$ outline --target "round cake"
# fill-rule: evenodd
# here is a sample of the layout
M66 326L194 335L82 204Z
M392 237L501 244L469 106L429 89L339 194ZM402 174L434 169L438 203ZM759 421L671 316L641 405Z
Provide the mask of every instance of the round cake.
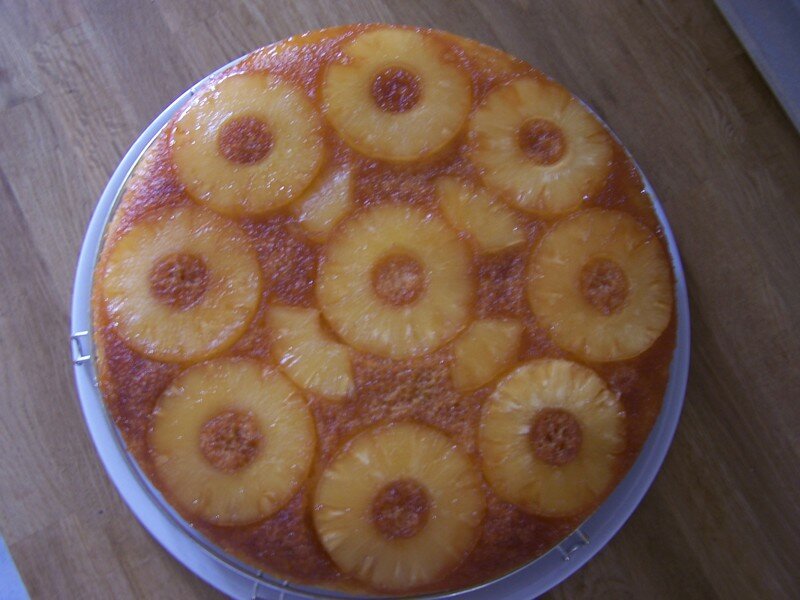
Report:
M605 499L633 464L660 411L675 343L674 279L664 236L637 169L619 143L579 100L533 67L500 51L444 32L386 25L354 25L312 32L257 50L206 83L155 138L129 179L104 241L94 280L92 308L98 382L106 405L136 462L163 496L192 526L225 551L280 580L345 592L403 595L461 589L487 582L533 560L567 537Z

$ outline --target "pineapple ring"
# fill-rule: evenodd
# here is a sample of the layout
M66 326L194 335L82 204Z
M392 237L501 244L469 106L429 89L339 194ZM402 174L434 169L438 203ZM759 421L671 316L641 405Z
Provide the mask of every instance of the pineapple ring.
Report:
M110 321L117 323L121 335L130 347L150 358L167 362L193 362L221 353L232 345L245 332L257 309L262 287L259 263L247 236L237 225L210 211L194 206L160 211L134 225L118 239L110 251L103 275L103 292ZM187 276L198 281L193 288L185 286Z
M602 497L614 480L616 456L625 448L624 410L618 397L608 390L604 381L591 370L576 363L563 360L543 359L532 361L519 367L501 381L483 409L479 431L479 442L484 474L498 496L533 513L549 517L564 517L581 513ZM532 443L532 429L538 425L537 417L547 414L557 417L554 421L559 430L549 432L567 438L574 434L573 425L578 424L578 437L571 440L560 456Z
M585 195L593 192L604 180L609 170L612 157L612 146L608 135L600 123L566 90L555 84L526 77L492 91L472 116L470 126L470 157L477 166L486 185L497 190L515 207L543 216L553 216L569 212L579 207Z
M444 61L442 49L432 38L415 31L402 29L382 30L364 32L341 49L348 62L331 64L325 72L322 88L323 110L336 131L354 148L371 157L393 161L411 161L431 155L450 142L462 128L471 106L471 84L468 76L457 67Z
M529 268L528 299L533 312L550 330L550 334L559 346L587 360L596 361L615 361L634 357L647 350L666 329L672 314L672 289L669 263L656 237L632 217L618 211L590 209L558 222L544 237L532 256Z
M159 398L148 439L157 475L172 495L187 512L219 525L242 525L267 517L279 510L297 491L308 475L316 445L315 425L304 398L288 380L278 373L250 359L218 359L193 366L182 373ZM256 439L254 456L234 464L235 468L224 469L207 458L203 442L204 430L220 417L224 418L231 413L247 416L252 425L247 434L249 443ZM230 446L230 439L222 439L218 444Z
M473 285L470 275L470 256L468 248L444 222L412 207L396 205L384 205L370 210L345 223L330 242L319 269L316 291L323 314L336 332L348 343L360 350L398 359L430 352L445 343L461 330L468 320L473 292ZM424 290L414 289L413 302L390 304L376 291L374 274L375 266L401 264L394 256L419 265Z
M324 154L320 117L302 91L270 74L256 72L229 76L198 95L179 116L172 133L172 153L178 176L193 197L214 210L232 216L256 216L288 204L309 186L322 165Z
M411 423L400 423L367 430L356 437L335 458L322 474L314 494L314 524L324 547L337 565L344 571L381 589L398 591L411 589L434 581L458 564L474 545L485 508L480 475L466 454L447 436L429 427ZM384 500L388 486L407 487L409 483L422 492L423 506L406 506L409 511L422 508L426 513L398 536L389 536L374 515L376 504ZM419 504L412 491L404 494L407 500Z

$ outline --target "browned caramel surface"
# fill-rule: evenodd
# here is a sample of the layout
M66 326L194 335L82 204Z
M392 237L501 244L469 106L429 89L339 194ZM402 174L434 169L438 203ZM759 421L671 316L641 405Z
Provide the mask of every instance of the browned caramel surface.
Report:
M594 307L604 315L609 315L619 311L623 306L628 295L629 287L626 275L619 265L608 259L598 258L590 261L582 267L580 278L580 289L585 299Z
M281 511L259 523L238 527L218 527L185 514L185 518L217 544L264 570L302 582L333 586L358 586L341 575L317 541L310 519L310 492L318 475L345 441L368 426L406 418L429 424L450 435L479 464L476 434L481 405L491 392L491 385L466 395L455 391L449 379L450 345L428 356L399 361L354 352L355 393L337 404L307 393L317 427L318 451L311 478ZM265 304L276 301L301 306L315 306L314 281L322 246L305 237L287 208L261 220L245 220L240 223L251 237L266 278L261 307L249 329L227 354L269 359L269 332L263 320ZM94 300L96 340L102 351L100 382L106 402L133 455L169 499L170 494L155 477L145 437L157 398L182 367L149 361L128 348L107 319L97 289ZM543 519L502 501L484 484L488 505L476 547L453 572L427 589L455 588L479 583L518 567L546 551L582 522L591 511L566 519ZM448 173L478 183L476 169L465 159L465 130L436 156L423 162L399 166L368 158L348 148L329 128L325 133L330 163L353 166L356 211L383 203L410 203L436 213L435 178ZM537 323L524 298L524 273L530 251L546 228L548 222L521 213L529 243L492 255L474 255L472 272L477 279L474 317L518 317L526 327L517 361L543 357L562 357L579 360L557 347ZM589 364L621 397L626 413L627 446L619 465L618 479L628 470L638 454L660 410L675 340L675 316L665 332L647 351L634 359L606 364ZM296 38L254 53L232 71L265 69L302 87L315 104L320 103L318 84L323 66L340 57L340 45L364 27L335 29ZM191 203L171 167L168 131L158 137L142 166L134 176L112 226L111 241L154 208ZM626 211L663 237L639 175L623 150L614 143L613 166L604 184L584 204ZM457 47L452 36L439 36L448 57L472 76L474 106L491 90L521 74L543 77L539 72L518 61L510 61L503 73L491 72L470 50L472 42ZM412 87L401 81L388 87L387 97L407 98Z
M372 502L371 518L375 526L386 539L410 538L421 531L428 519L430 508L430 501L427 493L423 487L414 480L402 479L390 483L380 490Z
M374 99L380 109L389 112L405 112L412 109L419 101L421 94L421 85L418 77L405 69L390 67L377 75L374 80L371 91Z
M231 473L235 472L252 462L258 453L262 444L262 433L259 429L252 414L242 413L231 411L225 411L208 420L201 428L199 444L201 452L208 462L221 471Z
M425 289L425 280L422 265L411 256L390 254L379 261L374 267L372 273L372 284L376 295L389 305L400 306L413 303Z
M273 139L267 124L258 118L251 116L243 116L230 119L221 128L217 140L220 153L231 162L245 165L254 164L265 158L272 148L273 144Z
M208 270L202 258L187 254L172 254L161 259L153 267L150 274L150 288L153 295L160 301L173 308L181 310L186 309L196 304L203 296L208 286Z
M564 410L547 408L539 411L534 418L530 431L530 440L533 451L536 457L547 464L558 466L567 464L574 460L580 452L583 436L580 424L570 412Z
M518 133L520 147L536 164L545 165L551 165L557 163L562 157L566 150L566 142L562 131L551 122L541 119L534 119L523 124Z

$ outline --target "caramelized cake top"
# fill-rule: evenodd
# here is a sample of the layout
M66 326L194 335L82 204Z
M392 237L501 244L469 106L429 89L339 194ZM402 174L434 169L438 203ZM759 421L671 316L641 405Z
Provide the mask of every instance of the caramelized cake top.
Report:
M673 280L664 237L637 170L619 144L573 96L526 63L486 46L444 32L380 25L355 25L308 33L258 50L211 80L158 135L131 176L105 241L94 279L93 313L99 382L105 402L137 463L183 517L220 547L277 578L329 588L378 593L450 590L482 583L535 559L567 535L597 507L632 465L660 410L675 341Z

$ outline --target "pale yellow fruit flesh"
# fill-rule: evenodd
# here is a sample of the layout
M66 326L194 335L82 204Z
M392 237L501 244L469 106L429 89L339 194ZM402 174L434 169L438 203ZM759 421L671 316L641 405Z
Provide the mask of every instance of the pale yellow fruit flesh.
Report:
M657 237L628 214L612 210L590 209L576 214L555 224L533 252L530 263L527 291L531 308L558 345L589 361L615 361L635 357L651 347L668 325L672 314L673 294L669 262ZM627 281L627 294L623 305L611 314L604 314L588 303L581 292L579 281L583 266L595 259L609 260L620 267Z
M259 216L289 203L310 185L323 163L324 155L321 118L303 91L295 86L272 75L261 72L232 75L209 87L193 100L178 118L172 134L172 153L178 176L193 197L214 210L232 216ZM256 118L266 124L274 143L264 158L252 164L239 164L231 161L221 154L217 141L222 127L236 117Z
M104 271L102 285L107 311L126 343L137 351L153 359L169 362L193 362L219 354L233 344L244 332L253 318L260 299L262 280L256 254L244 231L232 222L209 211L193 205L156 213L134 225L115 242L109 253ZM158 300L151 291L150 274L155 265L166 256L183 254L200 257L208 270L209 278L207 287L199 301L189 308L177 309Z
M319 270L316 291L322 312L336 333L357 349L393 358L405 358L431 352L453 338L467 324L473 292L469 248L442 220L416 208L397 205L384 205L372 209L343 224L329 242ZM398 253L411 256L421 265L426 283L422 295L411 304L397 306L386 303L374 292L371 275L373 267L386 256Z
M253 522L275 513L294 495L307 476L314 456L316 441L314 422L303 396L284 376L251 359L218 359L193 366L182 373L159 398L148 439L156 471L166 488L184 510L218 525L240 525ZM258 453L250 463L232 473L216 469L203 455L200 448L200 433L204 424L221 413L232 410L251 415L263 437Z
M342 398L353 390L353 380L349 348L333 340L322 330L319 311L305 308L274 305L269 308L267 320L272 336L272 353L274 358L294 383L311 392L332 398Z
M353 182L352 171L347 168L333 170L323 174L294 206L294 211L300 224L308 235L316 241L325 241L332 230L353 208Z
M346 62L332 64L326 69L322 86L323 109L328 119L340 135L357 150L371 157L400 162L421 159L433 154L449 142L462 128L470 109L472 92L469 77L457 66L443 59L444 49L435 39L410 30L397 29L365 32L341 49ZM421 84L421 99L411 109L403 112L388 112L380 109L371 94L372 82L376 75L389 68L401 68L415 75Z
M571 94L556 84L533 78L525 77L498 88L489 94L470 119L470 146L469 155L478 168L485 184L496 191L513 206L544 217L553 217L578 209L586 195L593 193L604 180L609 171L612 158L612 147L610 139L603 127ZM553 124L564 136L566 149L562 157L553 164L539 164L526 155L519 144L519 130L527 121L543 120Z
M342 570L380 589L394 592L410 589L435 581L458 564L474 544L485 506L479 473L467 455L447 436L427 426L403 422L389 426L370 429L358 435L334 459L322 474L314 494L314 524L323 545L334 561ZM386 539L372 522L371 511L373 499L386 484L407 478L422 485L430 500L430 514L423 529L410 538Z
M519 321L507 319L487 319L473 322L453 343L454 361L451 370L451 377L456 388L462 391L469 391L480 387L492 381L514 362L520 346L523 326Z
M436 183L440 208L445 218L455 229L467 232L482 252L493 252L525 242L525 233L519 220L511 209L496 199L486 189L475 187L454 177L441 177Z
M479 443L485 476L500 497L533 513L549 517L562 517L577 514L587 509L607 492L614 479L617 456L625 448L625 420L623 407L617 395L609 391L604 381L590 369L567 360L542 359L523 364L502 379L484 407L479 430ZM538 411L549 408L567 411L578 420L583 436L578 456L566 465L556 466L543 462L535 454L529 440L531 424Z

